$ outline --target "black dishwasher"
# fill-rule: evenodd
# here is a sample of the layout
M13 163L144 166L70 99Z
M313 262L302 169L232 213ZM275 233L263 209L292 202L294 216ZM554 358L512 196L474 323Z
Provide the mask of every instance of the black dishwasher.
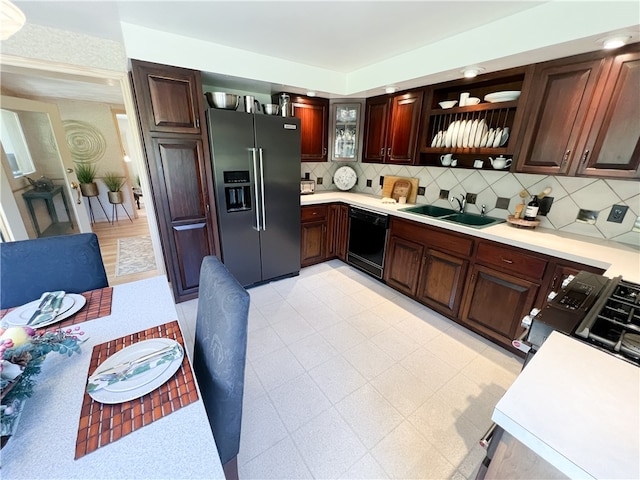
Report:
M349 236L347 258L348 263L381 280L383 273L384 257L387 238L388 224L388 215L351 206L349 206Z

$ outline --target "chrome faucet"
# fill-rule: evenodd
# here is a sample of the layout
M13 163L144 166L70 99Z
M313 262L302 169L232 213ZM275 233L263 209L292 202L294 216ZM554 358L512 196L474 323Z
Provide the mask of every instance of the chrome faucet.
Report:
M461 194L461 199L460 199L456 197L452 197L449 202L457 201L457 202L459 206L458 212L460 213L464 213L464 211L466 204L466 198L464 194Z
M481 216L485 216L486 212L486 205L484 204L482 204L481 209Z

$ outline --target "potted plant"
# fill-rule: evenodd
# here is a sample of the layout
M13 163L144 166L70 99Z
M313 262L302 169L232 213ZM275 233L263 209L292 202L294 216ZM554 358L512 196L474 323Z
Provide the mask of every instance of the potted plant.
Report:
M76 163L76 176L78 179L83 196L88 197L94 197L98 195L98 187L95 181L95 178L97 174L97 168L94 164L88 163Z
M124 177L120 176L114 172L108 172L104 174L103 180L108 190L108 194L109 202L113 204L119 204L123 203L123 195L120 189L125 185L125 181Z

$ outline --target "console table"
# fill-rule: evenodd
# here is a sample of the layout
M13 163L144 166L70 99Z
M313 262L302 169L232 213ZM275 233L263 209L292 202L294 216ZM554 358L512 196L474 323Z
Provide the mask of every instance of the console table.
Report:
M44 200L50 217L52 221L52 226L60 223L57 214L54 203L54 198L57 194L61 196L69 222L73 229L69 208L63 186L58 185L49 191L36 191L35 189L25 192L22 194L33 221L37 236L39 237L43 236L39 226L32 201L38 199Z

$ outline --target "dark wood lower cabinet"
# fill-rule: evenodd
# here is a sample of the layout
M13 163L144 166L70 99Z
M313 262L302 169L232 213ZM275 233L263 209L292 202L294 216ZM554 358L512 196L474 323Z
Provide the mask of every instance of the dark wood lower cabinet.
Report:
M424 248L421 244L408 240L404 238L392 235L388 241L383 279L387 284L409 296L415 296L417 291L418 279Z
M458 313L462 297L463 288L469 261L435 250L429 250L424 258L423 267L417 297L423 303L441 312L455 317Z
M326 251L327 225L326 221L320 221L318 222L306 222L301 224L301 266L307 266L327 260Z
M329 204L327 252L328 259L336 257L346 262L348 242L348 229L349 225L348 210L348 206L343 204Z
M467 287L461 315L461 321L489 337L506 346L523 331L520 320L533 308L540 285L536 283L480 265L475 265L472 270Z

